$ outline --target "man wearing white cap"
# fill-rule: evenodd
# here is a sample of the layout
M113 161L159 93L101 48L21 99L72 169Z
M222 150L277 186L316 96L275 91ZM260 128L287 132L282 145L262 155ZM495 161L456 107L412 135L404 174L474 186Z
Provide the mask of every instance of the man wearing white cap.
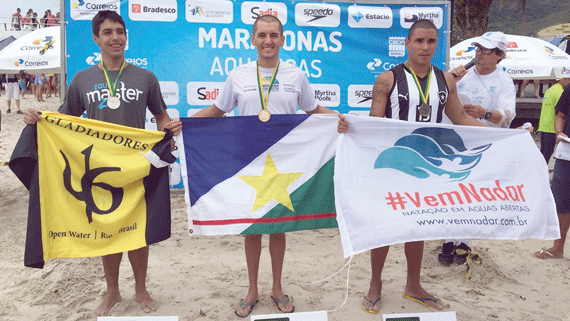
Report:
M507 45L506 36L501 32L488 32L471 44L475 46L477 65L470 71L463 66L457 67L450 71L457 81L457 89L459 97L467 114L492 127L508 128L516 115L516 91L513 81L503 68L497 65L505 56ZM448 265L454 262L458 264L464 264L470 251L469 240L458 240L456 247L454 240L446 240L438 257L440 263Z

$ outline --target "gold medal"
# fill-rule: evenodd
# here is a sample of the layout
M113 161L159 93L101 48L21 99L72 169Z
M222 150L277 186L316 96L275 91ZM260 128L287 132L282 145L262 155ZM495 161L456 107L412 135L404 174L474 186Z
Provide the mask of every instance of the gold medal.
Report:
M426 104L421 104L418 108L418 110L419 114L423 117L428 117L431 113L431 106L430 106Z
M270 112L266 109L262 109L259 113L258 116L259 120L263 122L266 122L270 120L271 116Z
M121 104L120 99L116 96L112 97L108 97L110 98L107 100L107 106L111 109L117 109L120 105Z

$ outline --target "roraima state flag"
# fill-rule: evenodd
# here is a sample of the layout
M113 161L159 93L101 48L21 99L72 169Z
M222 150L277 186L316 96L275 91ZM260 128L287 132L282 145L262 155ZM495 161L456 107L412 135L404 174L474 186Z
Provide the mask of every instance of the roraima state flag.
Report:
M268 123L261 122L256 116L206 118L182 118L183 130L177 145L181 147L180 156L188 210L189 234L206 235L237 234L267 234L309 229L336 227L334 200L333 175L337 120L335 115L298 115L272 115Z
M167 163L176 160L170 153L170 133L139 129L56 113L44 112L36 126L26 126L14 151L9 166L30 191L28 227L24 265L42 268L45 261L52 258L93 257L137 249L167 239L170 235L170 207ZM153 161L159 168L153 167L149 161Z
M502 129L409 122L371 117L357 117L348 115L349 132L340 136L335 161L335 194L339 228L345 257L382 246L411 241L460 238L495 239L519 239L523 238L554 239L559 237L559 228L553 197L550 190L547 166L528 131L513 129Z

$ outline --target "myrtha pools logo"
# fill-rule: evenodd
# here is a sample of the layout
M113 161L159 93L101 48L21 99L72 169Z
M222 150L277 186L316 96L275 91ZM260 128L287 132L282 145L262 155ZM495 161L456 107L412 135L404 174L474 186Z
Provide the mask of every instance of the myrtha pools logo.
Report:
M436 175L449 181L460 181L466 179L470 174L472 169L479 163L483 152L489 148L491 144L484 145L468 150L464 145L462 138L453 129L439 128L420 128L415 130L409 135L399 139L394 146L383 151L376 159L374 169L388 168L397 170L420 179L427 179Z

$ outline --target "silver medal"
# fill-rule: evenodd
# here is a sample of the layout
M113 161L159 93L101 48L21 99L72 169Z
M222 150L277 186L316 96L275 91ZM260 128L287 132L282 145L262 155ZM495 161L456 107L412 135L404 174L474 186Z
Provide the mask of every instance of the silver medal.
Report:
M121 103L119 98L115 96L114 97L110 97L107 101L107 106L111 109L117 109L120 105Z
M421 104L418 108L419 114L423 117L428 117L431 113L431 106L430 106L426 104Z

